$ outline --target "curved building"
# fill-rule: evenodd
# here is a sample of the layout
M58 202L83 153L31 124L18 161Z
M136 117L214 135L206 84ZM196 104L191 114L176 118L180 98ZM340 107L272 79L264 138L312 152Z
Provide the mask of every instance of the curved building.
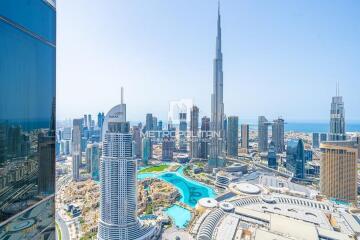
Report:
M103 151L100 166L100 215L98 235L98 240L113 239L126 239L130 240L137 239L151 239L154 234L155 228L144 227L140 223L137 217L137 191L136 168L136 161L133 156L132 151L132 135L129 131L129 122L126 122L126 105L121 103L110 110L106 116L103 127Z
M305 167L304 148L304 144L302 140L300 139L292 139L287 142L286 156L286 168L293 173L294 178L299 179L304 179L305 177Z

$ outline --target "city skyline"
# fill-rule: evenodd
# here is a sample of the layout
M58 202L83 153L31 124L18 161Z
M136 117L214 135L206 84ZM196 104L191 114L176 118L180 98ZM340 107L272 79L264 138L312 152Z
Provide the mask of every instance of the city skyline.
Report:
M216 19L212 16L217 6L216 0L212 4L180 2L167 3L162 1L147 3L141 9L138 0L128 4L109 2L100 6L86 4L86 11L74 11L84 5L80 1L68 6L64 1L58 4L59 13L58 32L59 45L58 98L58 119L73 118L78 117L82 111L94 113L109 108L114 101L118 101L120 89L122 85L132 94L128 97L128 105L135 109L128 113L129 119L142 121L144 113L151 112L165 121L169 102L183 98L192 98L200 110L200 115L210 116L210 99L212 72L212 61L214 50L214 36L216 32ZM360 115L356 105L360 97L355 91L360 83L356 79L359 48L356 43L359 38L358 30L359 26L355 18L359 4L326 4L322 2L308 4L298 3L287 3L282 6L246 2L224 1L222 5L223 20L224 66L226 84L224 88L225 114L239 116L239 120L246 119L256 119L258 115L267 115L271 120L281 116L290 121L327 121L329 112L328 102L335 93L336 82L340 82L340 93L343 97L347 111L347 121L360 121ZM79 99L74 90L81 89L88 93ZM111 92L106 97L95 92L105 88ZM100 16L95 21L90 18L99 8ZM70 29L82 28L81 35ZM183 83L177 85L176 91L171 87L178 82ZM75 108L71 104L75 99L78 103ZM265 12L265 7L271 7L272 11ZM116 22L116 28L108 28ZM101 15L109 11L114 14ZM153 29L150 31L139 31L142 29ZM237 90L239 94L230 94ZM341 34L336 30L341 28ZM137 71L141 66L142 72Z

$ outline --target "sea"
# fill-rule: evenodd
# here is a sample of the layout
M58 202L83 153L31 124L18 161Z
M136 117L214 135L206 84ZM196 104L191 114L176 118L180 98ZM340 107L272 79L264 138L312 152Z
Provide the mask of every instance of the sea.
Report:
M301 132L310 133L314 132L325 133L329 132L329 123L321 123L301 122L286 122L285 125L285 131L287 132L291 131L296 132ZM346 132L360 132L360 123L347 123L346 126ZM254 130L258 129L256 124L251 124L250 129Z

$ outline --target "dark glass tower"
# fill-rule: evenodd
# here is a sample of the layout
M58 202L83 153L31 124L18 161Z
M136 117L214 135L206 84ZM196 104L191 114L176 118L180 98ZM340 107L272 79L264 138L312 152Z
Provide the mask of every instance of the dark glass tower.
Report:
M55 119L56 41L56 17L55 2L48 0L34 0L30 1L16 0L0 0L0 7L0 239L55 239L54 225L55 157Z
M304 148L304 144L302 140L300 139L292 139L287 142L286 156L286 168L293 173L294 178L301 179L305 178L305 163Z

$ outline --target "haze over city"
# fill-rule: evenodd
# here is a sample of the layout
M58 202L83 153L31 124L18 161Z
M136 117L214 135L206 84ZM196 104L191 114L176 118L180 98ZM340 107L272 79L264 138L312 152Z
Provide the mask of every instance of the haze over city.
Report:
M58 1L57 44L58 79L57 86L57 115L58 119L73 118L81 116L85 112L96 113L108 109L120 100L120 87L124 85L126 101L129 107L128 118L134 121L142 120L147 112L152 112L160 118L166 121L169 101L190 97L199 106L201 115L210 115L210 95L212 87L212 69L215 45L216 21L213 14L216 9L216 4L209 1L109 1L99 4L80 1ZM360 39L360 23L358 19L360 3L354 1L346 3L319 1L315 2L245 1L223 1L221 6L222 16L224 67L224 93L225 113L237 115L241 118L256 121L257 115L265 115L272 119L282 115L288 121L328 121L331 97L335 94L336 81L340 83L340 94L344 97L347 121L360 121L358 106L360 100L359 89Z

